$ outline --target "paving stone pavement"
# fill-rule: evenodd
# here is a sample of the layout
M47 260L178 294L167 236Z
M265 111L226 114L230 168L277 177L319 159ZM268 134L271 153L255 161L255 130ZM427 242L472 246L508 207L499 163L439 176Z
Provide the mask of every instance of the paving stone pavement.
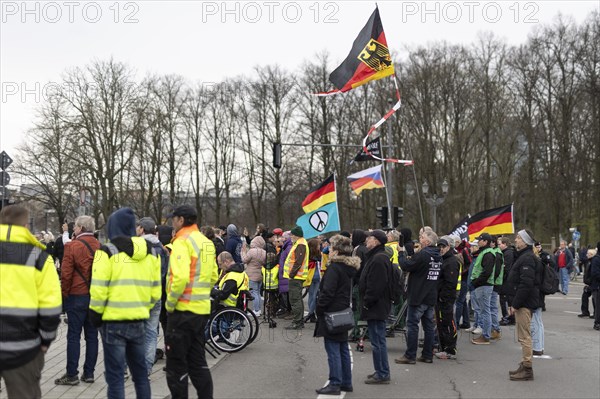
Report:
M102 343L99 335L99 351L95 374L95 382L91 384L81 382L75 386L54 385L54 380L61 377L66 372L66 344L67 324L61 321L57 334L57 338L50 347L45 359L45 364L42 374L41 382L42 398L47 399L79 399L106 398L106 383L104 377L104 364ZM161 359L154 366L150 378L153 399L160 399L169 398L170 394L167 386L165 373L162 369L165 365L165 359ZM125 383L125 390L126 398L135 398L135 391L132 379L130 377ZM207 361L210 368L212 368L227 355L222 355L214 359L207 352ZM81 342L82 348L79 366L81 376L85 353L85 341L82 336ZM2 383L2 390L0 394L0 399L7 399L4 381ZM162 329L159 337L158 348L164 348ZM191 392L194 390L190 382Z

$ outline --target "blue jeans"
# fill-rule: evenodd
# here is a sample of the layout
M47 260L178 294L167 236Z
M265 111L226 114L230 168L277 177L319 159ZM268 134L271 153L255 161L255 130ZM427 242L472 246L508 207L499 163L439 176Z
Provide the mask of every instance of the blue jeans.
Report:
M257 282L250 280L249 283L250 292L254 299L253 300L253 309L255 313L261 310L261 300L260 291L262 284L261 280Z
M133 379L137 398L151 398L151 389L148 377L145 358L145 330L143 321L137 322L105 322L102 326L100 330L102 336L104 351L105 375L107 386L107 397L110 399L122 399L125 397L124 390L124 379L125 365L127 363Z
M65 308L68 319L67 344L67 363L66 367L67 375L71 377L78 375L78 367L80 355L80 343L81 333L83 329L86 343L86 349L85 360L83 368L83 375L89 377L93 377L98 355L98 329L92 325L88 317L88 311L90 300L90 295L70 295L65 300Z
M150 315L149 319L144 322L145 330L145 356L148 374L151 374L152 368L154 364L155 360L157 346L158 330L159 320L161 309L161 302L157 301L155 305L150 311Z
M418 346L419 326L419 322L422 323L424 331L424 340L422 356L427 359L433 359L434 329L434 306L423 304L416 306L409 305L407 311L407 349L405 353L406 358L414 360L416 357Z
M492 290L490 302L491 324L491 328L496 331L501 331L501 328L499 324L499 295L496 291Z
M564 268L559 268L560 277L561 281L561 291L566 294L568 293L569 283L570 278L569 275L569 271L568 267L562 267Z
M320 275L317 269L316 271L308 291L308 314L314 314L315 312L320 281Z
M468 283L463 280L461 284L461 289L458 296L456 303L455 318L457 329L460 325L465 325L470 326L469 310L467 302ZM460 322L462 315L462 324Z
M540 307L532 312L531 325L532 349L536 351L543 351L544 347L544 327L542 319L542 308Z
M491 335L492 319L490 310L492 291L493 293L493 286L482 286L474 289L475 300L479 309L478 323L479 323L483 331L483 338L489 339Z
M371 342L373 362L376 375L380 379L389 379L390 375L387 350L386 335L386 329L385 320L368 320L367 323L369 338Z
M347 341L335 341L324 337L324 344L327 354L329 369L329 385L336 386L341 386L348 387L352 386L351 362L349 350Z

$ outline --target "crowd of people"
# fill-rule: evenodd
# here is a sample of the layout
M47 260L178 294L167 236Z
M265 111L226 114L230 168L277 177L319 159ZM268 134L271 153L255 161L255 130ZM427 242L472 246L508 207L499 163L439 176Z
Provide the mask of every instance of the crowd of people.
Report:
M546 253L531 231L521 229L512 239L481 233L473 244L452 235L438 236L430 227L423 227L413 242L411 229L360 230L306 239L299 225L287 231L259 224L252 235L245 228L241 235L235 225L198 227L196 208L185 205L175 207L168 217L170 224L160 226L150 217L138 218L130 208L117 209L106 222L107 243L99 242L93 217L83 215L63 227L63 234L53 241L48 233L35 237L27 228L29 211L18 204L4 207L0 214L0 243L2 250L0 375L5 381L9 398L41 396L39 380L46 351L55 337L62 313L68 322L65 373L54 382L58 385L94 383L100 336L104 351L107 398L124 398L124 382L130 373L138 398L151 397L149 376L157 359L166 354L166 381L173 398L188 398L188 378L201 398L213 397L213 383L204 352L206 325L212 311L222 306L239 306L243 292L252 300L249 309L275 329L278 319L290 322L283 327L288 330L301 330L314 323L314 337L322 337L329 368L329 382L316 393L330 395L353 391L348 341L368 337L372 350L373 372L364 380L365 384L390 384L391 378L386 339L390 332L388 320L406 312L406 351L394 361L399 364L432 363L434 358L448 360L458 358L457 329L470 331L473 345L488 345L502 338L502 326L515 325L523 355L517 369L509 372L509 380L524 381L533 379L533 357L544 354L544 328L542 318L545 302L542 288L546 267L552 268L560 278L560 293L568 294L569 270L578 258L585 285L579 317L594 317L594 329L600 330L599 312L595 311L600 287L600 248L585 248L585 255L575 257L563 240L553 254ZM331 313L352 313L355 327L340 331L329 325ZM82 331L85 342L84 364L79 368ZM158 348L159 327L163 329L165 348ZM419 328L425 333L419 357ZM595 315L588 310L591 296ZM303 292L308 292L306 312Z

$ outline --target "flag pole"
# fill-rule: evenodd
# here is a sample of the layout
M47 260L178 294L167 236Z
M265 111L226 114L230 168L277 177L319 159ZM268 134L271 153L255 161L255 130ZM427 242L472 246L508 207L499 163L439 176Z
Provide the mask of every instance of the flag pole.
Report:
M386 170L384 159L381 163L382 177L385 185L386 197L388 212L388 227L393 228L392 221L392 214L393 210L392 207L391 202L390 183L389 185L385 170ZM385 159L383 152L383 140L380 136L380 148L381 158Z

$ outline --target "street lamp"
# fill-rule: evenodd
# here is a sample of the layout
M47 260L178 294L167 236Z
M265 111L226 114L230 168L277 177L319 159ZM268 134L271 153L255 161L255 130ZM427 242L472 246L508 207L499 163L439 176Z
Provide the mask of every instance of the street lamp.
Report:
M433 217L433 228L434 232L437 232L437 207L441 205L445 201L449 188L449 184L445 178L441 186L443 195L439 197L437 193L433 193L432 196L428 196L429 190L429 186L427 182L424 182L422 186L422 193L423 191L425 201L432 207Z

